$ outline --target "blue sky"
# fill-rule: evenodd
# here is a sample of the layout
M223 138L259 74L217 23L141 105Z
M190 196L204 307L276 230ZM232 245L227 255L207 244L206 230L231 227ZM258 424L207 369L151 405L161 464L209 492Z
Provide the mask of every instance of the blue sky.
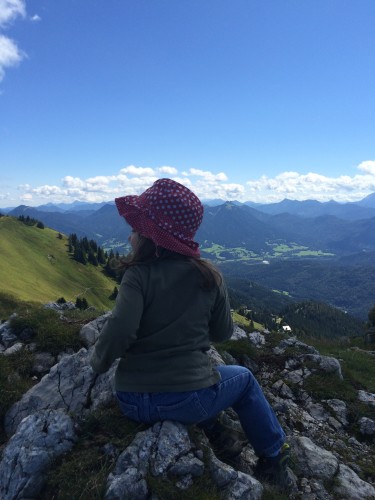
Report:
M203 198L220 198L262 202L278 201L284 198L356 201L375 191L375 0L0 0L0 207L74 201L108 201L119 195L139 193L160 177L167 176L183 182Z

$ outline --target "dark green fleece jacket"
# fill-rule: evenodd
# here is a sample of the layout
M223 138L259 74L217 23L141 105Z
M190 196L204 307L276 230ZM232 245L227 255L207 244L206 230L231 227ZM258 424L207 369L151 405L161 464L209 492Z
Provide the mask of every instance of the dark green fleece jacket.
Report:
M141 264L128 268L123 277L114 309L104 326L91 357L91 365L94 371L100 373L106 372L117 358L121 358L114 378L117 391L142 392L177 392L194 390L212 385L219 380L219 374L211 365L207 352L210 346L210 341L216 342L225 341L231 337L233 328L228 298L225 285L209 290L202 289L202 274L186 259L162 259L149 264Z

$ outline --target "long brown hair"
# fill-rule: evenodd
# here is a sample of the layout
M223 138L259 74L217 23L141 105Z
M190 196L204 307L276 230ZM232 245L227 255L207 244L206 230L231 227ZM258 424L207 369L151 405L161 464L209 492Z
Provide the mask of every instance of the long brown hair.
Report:
M221 273L212 263L207 260L200 258L190 257L156 246L152 240L143 236L138 233L138 241L136 247L128 256L121 258L119 263L118 268L124 271L131 266L142 264L149 264L158 260L173 259L181 259L189 262L198 269L202 276L203 279L201 287L205 289L211 289L222 284L223 280Z

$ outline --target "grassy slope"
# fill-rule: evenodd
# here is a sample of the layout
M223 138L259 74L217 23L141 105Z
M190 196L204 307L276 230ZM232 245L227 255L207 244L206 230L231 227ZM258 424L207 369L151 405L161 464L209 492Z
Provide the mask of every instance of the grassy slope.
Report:
M75 301L78 296L86 298L89 304L102 309L109 309L113 307L113 302L108 299L115 285L114 281L103 274L100 267L96 268L90 265L85 266L74 261L67 252L67 238L59 239L57 232L48 228L43 229L27 226L16 219L11 217L1 217L0 222L0 275L1 291L10 293L22 300L41 302L53 301L62 296L67 300Z

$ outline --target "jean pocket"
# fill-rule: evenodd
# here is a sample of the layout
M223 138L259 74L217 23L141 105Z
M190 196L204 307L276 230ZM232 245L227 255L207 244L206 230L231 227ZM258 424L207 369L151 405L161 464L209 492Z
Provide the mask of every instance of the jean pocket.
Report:
M167 405L157 405L156 407L160 420L174 420L186 424L194 424L206 419L208 414L204 407L203 407L197 394L198 393L192 393L180 402Z
M118 400L120 408L122 412L126 417L130 419L138 422L140 421L139 417L139 413L138 406L128 403L124 402L119 396Z

